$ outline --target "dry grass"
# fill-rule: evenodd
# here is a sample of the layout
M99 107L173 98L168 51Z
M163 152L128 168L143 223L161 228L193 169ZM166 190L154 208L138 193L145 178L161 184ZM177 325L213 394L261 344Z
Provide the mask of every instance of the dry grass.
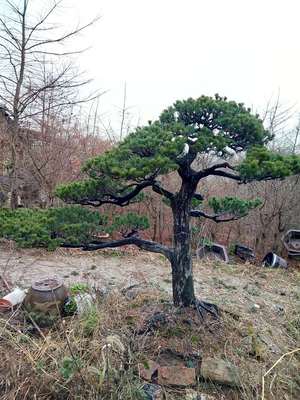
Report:
M99 298L95 306L88 314L60 319L49 329L41 329L42 333L25 332L28 325L24 320L24 313L20 310L0 320L0 355L1 359L0 374L0 387L1 399L37 399L41 400L45 399L123 399L143 399L142 382L137 373L137 364L148 359L157 360L165 348L183 354L200 353L202 357L211 356L228 359L238 367L241 373L241 387L236 389L213 385L207 382L198 382L198 391L214 395L216 399L239 399L252 400L261 398L261 377L274 363L279 356L268 351L260 352L255 347L258 334L249 320L224 312L219 322L208 317L204 323L195 311L185 309L179 310L174 308L160 291L151 289L143 289L133 300L129 300L119 292L112 292L104 299ZM299 354L295 353L283 360L265 378L265 399L296 399L299 393L300 385L297 369L300 363ZM166 315L166 321L151 332L141 334L146 321L158 311ZM184 398L184 390L173 390L166 388L165 393L166 399ZM296 336L293 342L286 331L290 349L296 343Z
M300 346L300 274L297 268L288 271L263 269L252 265L226 265L216 262L194 264L196 290L205 300L215 302L223 311L219 321L208 318L203 322L195 311L186 309L178 310L171 305L167 290L153 289L161 286L168 287L170 275L162 260L139 254L130 256L122 255L122 267L131 261L138 265L143 262L161 269L162 273L151 285L141 287L134 299L129 299L118 289L113 290L104 298L99 296L94 308L86 315L61 318L50 328L30 331L22 308L9 315L0 315L0 400L53 399L57 400L74 399L131 400L144 398L142 388L143 382L138 375L137 363L145 363L148 359L159 360L165 349L187 355L198 352L201 357L216 357L228 360L238 367L241 381L239 388L230 388L199 380L197 390L209 394L215 399L248 400L262 399L262 382L264 382L264 400L295 400L300 398L300 352L291 352ZM166 321L151 332L141 333L146 321L159 311L166 316ZM165 388L165 399L184 399L184 389ZM146 266L142 274L135 279L141 282L148 282ZM71 263L86 256L67 253ZM104 262L100 255L89 264ZM107 253L107 257L120 256ZM276 364L283 354L287 355ZM83 280L83 274L77 278Z

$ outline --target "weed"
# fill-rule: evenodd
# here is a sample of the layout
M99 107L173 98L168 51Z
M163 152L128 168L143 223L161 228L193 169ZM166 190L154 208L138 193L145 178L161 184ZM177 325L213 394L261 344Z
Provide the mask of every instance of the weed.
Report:
M82 293L86 293L89 292L90 289L88 285L89 284L83 283L77 282L79 283L73 283L75 284L71 285L69 289L71 294L74 295Z
M96 307L91 307L89 310L84 313L83 318L81 322L83 331L83 334L85 337L92 336L94 332L98 326L100 319L99 313Z
M18 338L18 343L21 344L25 344L29 343L30 339L29 338L26 334L20 334L20 336Z
M70 357L64 357L62 361L61 366L59 369L59 372L64 379L68 381L69 380L72 378L76 371L77 372L82 367L82 363L80 359L78 358L75 359Z
M250 338L251 348L249 354L259 360L262 359L263 359L263 349L258 337L257 333L255 331L253 324L250 323L248 326L248 333Z
M200 337L196 335L192 335L190 339L192 344L197 345L200 343Z

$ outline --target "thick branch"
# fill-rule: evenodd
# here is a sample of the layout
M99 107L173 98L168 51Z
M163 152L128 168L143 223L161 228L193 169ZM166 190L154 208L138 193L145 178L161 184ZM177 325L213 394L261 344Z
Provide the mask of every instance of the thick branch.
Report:
M155 181L152 185L152 187L153 191L171 200L172 199L174 198L174 194L170 192L161 186L160 183L156 182Z
M129 193L123 196L116 196L112 194L109 194L109 193L101 195L103 198L103 200L93 199L85 199L79 200L81 201L76 200L75 204L88 205L98 207L105 204L110 204L114 205L121 206L121 207L129 205L130 201L135 197L144 189L153 185L153 181L151 180L147 180L136 185L134 189Z
M222 170L222 169L226 168L231 170L235 172L236 168L227 162L223 162L223 163L216 164L211 167L210 167L198 172L194 175L194 179L198 180L202 179L211 175L218 176L220 176L239 181L242 181L242 178L238 175Z
M237 220L244 217L246 215L235 216L224 218L222 218L222 214L208 214L202 211L198 210L191 210L190 215L192 217L204 217L204 218L212 220L217 223L224 222L228 222L232 221Z
M120 247L126 245L134 245L144 250L152 252L157 253L163 254L166 258L170 259L172 256L173 250L159 243L147 240L142 239L136 236L132 236L127 238L112 241L108 242L99 242L95 244L90 244L77 247L82 247L86 251L92 251L100 249Z
M216 170L216 171L209 175L219 176L234 180L238 181L242 183L245 181L238 175L230 173L229 172Z

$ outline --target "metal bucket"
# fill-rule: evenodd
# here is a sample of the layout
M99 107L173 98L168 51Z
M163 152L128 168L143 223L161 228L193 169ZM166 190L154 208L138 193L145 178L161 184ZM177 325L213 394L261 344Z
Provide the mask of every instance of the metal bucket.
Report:
M262 262L263 262L263 266L267 267L276 268L285 268L285 270L288 266L286 260L285 260L274 253L273 252L269 252L264 258Z

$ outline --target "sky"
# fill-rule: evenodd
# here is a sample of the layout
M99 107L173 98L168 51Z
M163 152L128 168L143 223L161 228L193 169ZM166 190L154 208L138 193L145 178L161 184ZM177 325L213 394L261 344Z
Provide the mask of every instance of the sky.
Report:
M101 111L107 120L112 119L115 124L123 101L124 85L126 81L127 95L126 105L136 121L141 124L157 118L161 111L178 99L218 93L243 103L256 110L262 110L271 98L275 99L280 91L281 103L300 109L300 31L299 26L300 0L119 0L64 0L59 17L66 30L79 22L84 23L99 14L100 20L80 36L73 45L80 47L90 46L89 50L78 57L77 61L88 76L94 79L93 86L107 92L100 100Z
M299 0L130 0L91 0L77 1L67 0L71 11L65 23L76 19L87 20L96 15L100 15L100 21L84 34L84 42L93 46L80 60L81 65L95 80L95 84L108 92L101 100L105 109L113 111L122 105L123 89L126 81L127 93L127 105L135 115L139 115L142 123L157 118L161 111L178 99L218 93L234 100L241 101L255 109L263 109L271 96L275 99L279 91L281 100L284 104L300 106L300 33L299 26L300 4Z

